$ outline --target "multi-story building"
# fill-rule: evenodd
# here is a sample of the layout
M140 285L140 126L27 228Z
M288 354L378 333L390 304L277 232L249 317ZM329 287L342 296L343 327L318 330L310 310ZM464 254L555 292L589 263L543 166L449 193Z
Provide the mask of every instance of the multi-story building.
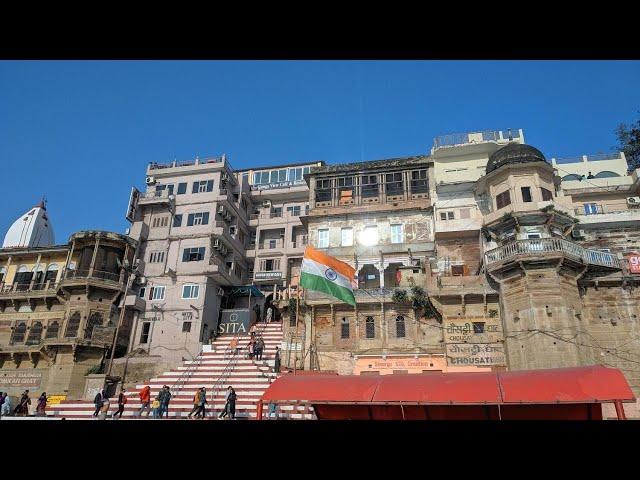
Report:
M66 244L56 244L46 209L42 203L18 218L10 228L0 251L0 389L18 397L26 388L32 392L45 391L50 395L59 396L81 397L85 390L85 374L104 370L105 356L111 349L120 314L120 305L126 288L127 274L122 266L133 262L137 243L129 237L110 232L90 231L73 233ZM124 354L131 329L132 315L126 311L116 340L116 352Z

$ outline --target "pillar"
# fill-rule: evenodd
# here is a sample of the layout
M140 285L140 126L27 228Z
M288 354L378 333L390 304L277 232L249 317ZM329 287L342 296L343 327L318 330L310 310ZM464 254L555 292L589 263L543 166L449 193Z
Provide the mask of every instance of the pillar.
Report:
M90 278L93 274L93 273L95 265L95 261L96 259L99 246L99 238L96 238L96 241L94 246L94 250L89 270L88 275Z

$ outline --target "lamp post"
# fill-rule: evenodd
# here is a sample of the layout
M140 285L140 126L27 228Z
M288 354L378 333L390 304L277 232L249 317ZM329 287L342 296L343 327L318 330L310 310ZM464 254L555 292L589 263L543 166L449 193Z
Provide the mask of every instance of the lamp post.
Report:
M112 369L115 351L119 330L123 320L126 308L126 297L131 287L131 286L137 275L137 268L135 267L132 268L125 265L121 268L129 274L127 280L125 289L122 301L122 305L111 348L110 358L106 376L110 376L111 371Z

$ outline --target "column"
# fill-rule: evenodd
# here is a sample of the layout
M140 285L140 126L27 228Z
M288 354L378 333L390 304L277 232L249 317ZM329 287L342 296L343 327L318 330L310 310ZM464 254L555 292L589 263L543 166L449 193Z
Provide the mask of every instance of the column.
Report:
M36 264L33 273L30 283L29 288L29 290L32 290L35 282L36 276L37 276L41 261L41 254L39 254L37 258Z
M99 238L96 238L96 242L95 242L93 254L88 274L90 278L93 274L94 269L95 265L95 261L96 259L99 246Z

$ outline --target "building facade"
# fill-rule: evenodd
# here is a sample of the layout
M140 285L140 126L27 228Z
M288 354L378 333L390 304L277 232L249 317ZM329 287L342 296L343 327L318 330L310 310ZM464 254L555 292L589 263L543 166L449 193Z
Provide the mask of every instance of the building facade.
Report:
M133 263L137 243L130 238L111 232L88 231L74 233L66 244L53 244L53 236L49 239L52 244L33 247L28 239L24 239L24 246L14 246L0 249L0 390L17 397L26 389L32 392L45 391L50 395L78 398L84 394L85 376L91 371L103 370L112 346L128 276L121 267L125 262ZM126 311L116 342L116 351L126 352L132 318Z

